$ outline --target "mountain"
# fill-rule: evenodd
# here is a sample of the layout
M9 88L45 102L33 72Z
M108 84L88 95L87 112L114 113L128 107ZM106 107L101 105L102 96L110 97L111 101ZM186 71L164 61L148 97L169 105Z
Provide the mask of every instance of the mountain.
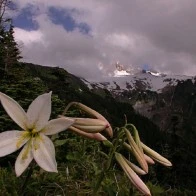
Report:
M137 90L142 91L146 90L153 91L160 93L166 88L169 86L176 86L178 82L183 81L185 81L189 79L193 81L194 82L196 81L196 77L191 76L177 75L169 75L163 74L159 72L144 70L140 70L140 71L133 74L130 73L130 71L120 70L115 70L113 76L110 76L101 78L101 81L88 81L84 79L83 80L87 85L89 89L99 89L97 88L105 89L109 90L113 95L118 94L124 91L130 91Z
M172 106L172 102L173 102L176 91L180 85L185 84L194 85L196 82L196 77L191 76L177 75L168 75L158 72L150 70L141 70L137 69L137 70L128 71L118 64L117 68L114 72L113 76L102 78L101 81L88 81L82 78L82 80L92 92L99 94L103 94L104 91L108 91L115 99L121 102L125 102L131 104L135 110L142 115L147 117L152 120L163 130L166 128L163 122L157 121L155 117L156 117L157 113L154 108L157 108L158 106L167 107L167 112ZM195 93L193 88L191 93ZM161 110L156 110L159 112Z

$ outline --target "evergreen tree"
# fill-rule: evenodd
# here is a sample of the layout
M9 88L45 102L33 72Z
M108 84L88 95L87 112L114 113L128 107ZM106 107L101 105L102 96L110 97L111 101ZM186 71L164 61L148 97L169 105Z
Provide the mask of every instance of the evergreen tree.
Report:
M14 39L14 33L13 26L11 23L9 30L6 32L5 32L3 40L4 50L4 59L5 71L8 71L9 67L10 68L18 62L18 60L22 58L20 55L20 50L19 52L18 46L15 40Z
M5 12L7 7L9 7L9 5L11 2L12 1L4 0L0 0L0 69L1 67L4 71L8 71L11 67L17 63L20 58L23 58L20 56L20 52L17 44L15 40L14 39L14 28L12 24L12 20L9 18L5 18Z
M4 67L4 58L5 54L4 43L5 32L4 29L0 28L0 68Z

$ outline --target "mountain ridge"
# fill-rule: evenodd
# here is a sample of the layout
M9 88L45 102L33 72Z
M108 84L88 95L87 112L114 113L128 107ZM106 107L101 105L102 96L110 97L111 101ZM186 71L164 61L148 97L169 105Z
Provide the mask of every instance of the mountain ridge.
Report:
M98 88L104 88L112 92L116 93L120 92L120 90L148 90L152 91L161 92L165 87L170 86L176 86L178 82L187 80L191 79L193 83L196 81L196 76L175 75L170 75L162 74L157 72L157 76L155 72L147 71L143 70L143 71L136 74L130 75L120 75L117 77L113 76L103 77L98 81L81 78L88 87L89 89Z

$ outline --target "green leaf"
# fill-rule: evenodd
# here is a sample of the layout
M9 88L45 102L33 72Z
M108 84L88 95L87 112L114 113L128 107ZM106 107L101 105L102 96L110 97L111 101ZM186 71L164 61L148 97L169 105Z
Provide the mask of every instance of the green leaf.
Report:
M55 146L61 146L65 144L66 142L67 144L67 139L62 139L64 140L55 140L54 142Z

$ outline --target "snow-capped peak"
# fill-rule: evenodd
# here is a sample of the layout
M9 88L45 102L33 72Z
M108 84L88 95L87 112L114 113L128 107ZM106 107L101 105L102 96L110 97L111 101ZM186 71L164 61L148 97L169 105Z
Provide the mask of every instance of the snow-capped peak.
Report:
M121 64L117 61L115 65L116 69L114 71L112 75L112 77L122 77L126 76L133 75L140 73L142 70L136 66L132 66L130 65L125 67L129 67L125 69L124 67L125 66Z
M154 76L160 77L163 76L167 76L164 74L159 72L147 70L142 72L147 73L148 73Z
M123 65L118 62L116 62L116 70L114 72L113 76L116 77L120 77L130 75L130 73L129 73L125 70Z
M106 89L112 92L112 94L117 94L121 93L125 91L130 91L135 90L144 91L148 90L149 91L155 91L159 93L161 93L164 88L170 86L176 86L178 82L183 81L190 79L193 83L196 81L196 77L187 76L179 75L168 75L152 70L141 70L143 69L136 67L138 66L129 66L129 67L125 69L123 65L118 62L115 64L116 68L112 74L108 76L104 77L99 80L89 81L84 81L90 89L95 89L99 88L102 89Z

